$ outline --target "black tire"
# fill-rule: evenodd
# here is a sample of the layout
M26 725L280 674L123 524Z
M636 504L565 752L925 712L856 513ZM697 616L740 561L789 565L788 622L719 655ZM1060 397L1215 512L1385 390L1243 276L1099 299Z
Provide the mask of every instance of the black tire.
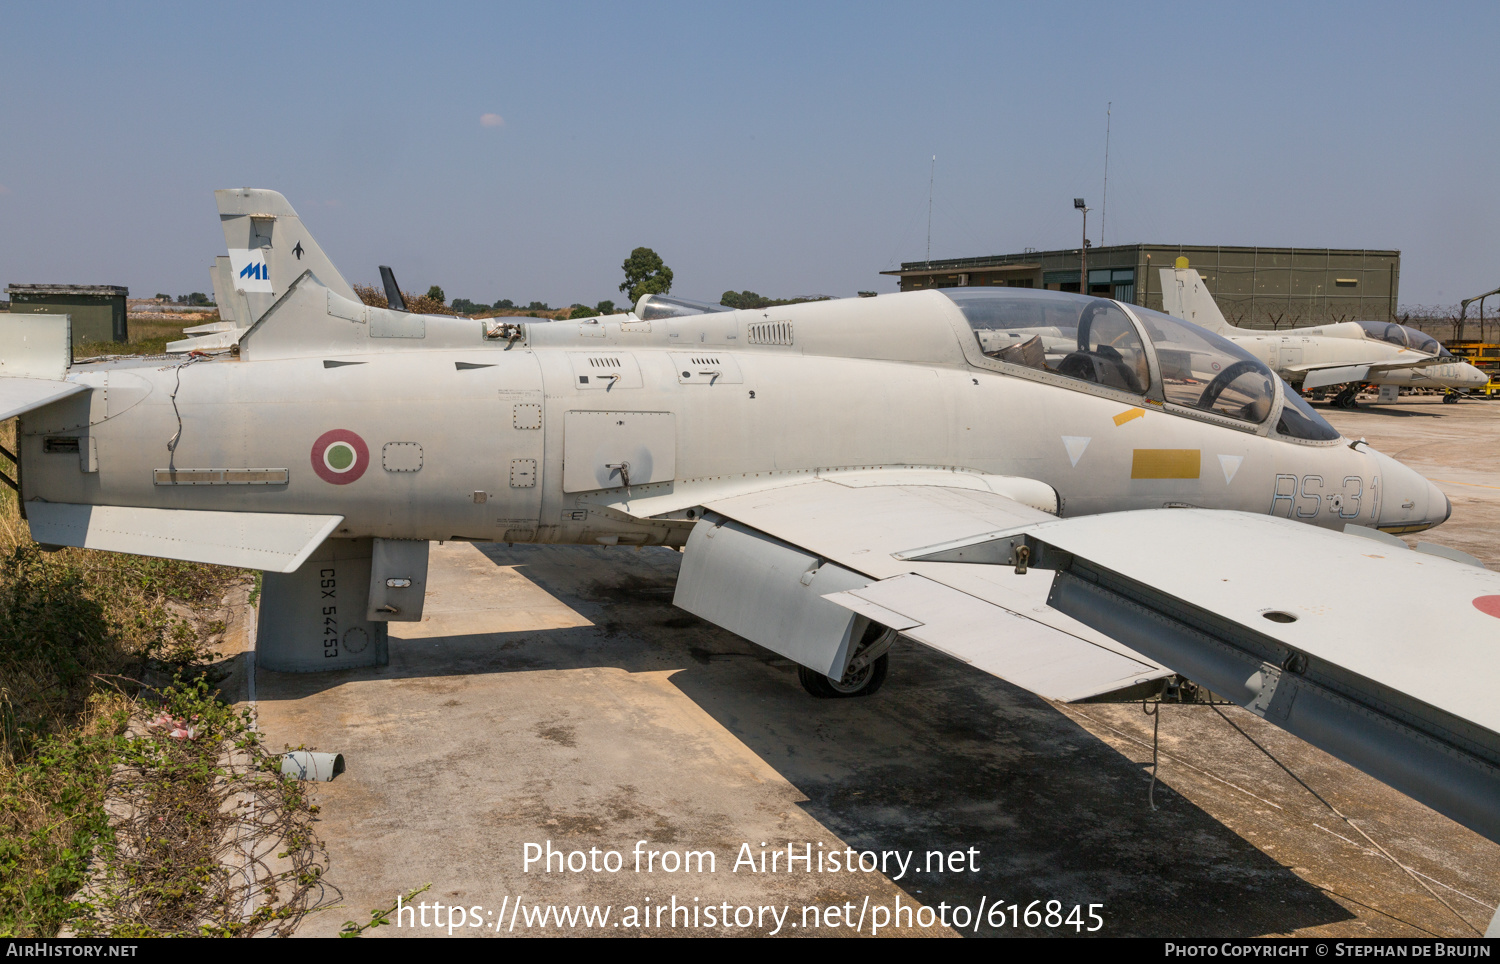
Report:
M861 679L838 683L810 668L799 665L798 676L803 688L812 696L823 699L837 699L870 696L879 690L888 675L889 663L889 654L883 654L870 664Z
M1457 404L1460 396L1455 393L1449 393L1444 396L1442 400L1444 404Z

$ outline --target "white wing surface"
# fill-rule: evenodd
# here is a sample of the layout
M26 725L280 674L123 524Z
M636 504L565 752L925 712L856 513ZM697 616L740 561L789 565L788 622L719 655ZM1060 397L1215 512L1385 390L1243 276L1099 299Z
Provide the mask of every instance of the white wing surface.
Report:
M949 543L983 543L1054 516L950 473L891 469L837 474L764 491L707 502L710 511L739 524L700 523L688 545L675 601L679 606L806 665L837 676L847 659L852 613L901 631L904 635L1053 700L1080 700L1169 676L1172 671L1045 604L1053 576L1045 571L1019 577L1009 567L946 561L916 562L902 557L905 550L939 553ZM775 570L789 574L779 582L767 576ZM724 553L728 544L737 545L737 558ZM795 613L807 613L802 622L788 620Z
M859 486L828 478L710 501L687 547L678 593L679 605L834 677L844 668L862 622L840 622L810 603L813 596L1052 699L1069 700L1142 689L1174 672L1185 676L1491 838L1500 836L1500 575L1448 555L1254 514L1192 509L1157 509L1060 519L994 492L911 483L874 469ZM748 581L756 582L755 603L726 618ZM718 532L727 534L714 555L703 550Z

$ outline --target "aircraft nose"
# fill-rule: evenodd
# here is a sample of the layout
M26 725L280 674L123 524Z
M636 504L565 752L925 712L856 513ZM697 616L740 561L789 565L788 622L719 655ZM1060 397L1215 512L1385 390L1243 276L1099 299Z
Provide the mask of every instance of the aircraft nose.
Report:
M1414 470L1379 452L1370 451L1380 464L1384 488L1377 527L1390 533L1408 533L1419 532L1443 524L1451 517L1452 506L1446 495L1433 483Z
M1471 364L1465 363L1462 367L1462 380L1464 384L1468 386L1479 387L1487 384L1489 377L1487 374Z
M1454 503L1443 490L1431 483L1427 483L1427 487L1432 491L1428 494L1427 503L1431 516L1434 520L1433 525L1438 526L1442 525L1454 516ZM1443 519L1437 519L1437 508L1440 504L1443 508Z

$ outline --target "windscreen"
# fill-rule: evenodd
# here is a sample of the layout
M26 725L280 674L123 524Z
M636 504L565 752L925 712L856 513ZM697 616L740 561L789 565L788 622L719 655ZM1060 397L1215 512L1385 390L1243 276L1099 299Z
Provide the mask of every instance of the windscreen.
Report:
M1283 380L1281 386L1285 402L1277 427L1277 432L1286 437L1316 441L1328 441L1340 438L1340 434L1304 400L1301 394Z
M1150 382L1144 346L1134 325L1118 305L1109 300L1070 294L1022 289L956 288L940 290L960 308L976 337L982 353L991 358L1137 394L1144 393Z
M1258 424L1269 416L1275 397L1275 377L1266 366L1243 349L1224 338L1192 324L1149 309L1131 307L1141 321L1155 349L1162 372L1164 394L1168 402Z

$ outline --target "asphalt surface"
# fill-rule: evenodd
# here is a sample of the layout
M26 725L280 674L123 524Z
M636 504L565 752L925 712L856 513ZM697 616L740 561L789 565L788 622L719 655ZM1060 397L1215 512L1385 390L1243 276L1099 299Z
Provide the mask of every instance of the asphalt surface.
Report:
M885 935L1099 934L1161 936L1476 936L1500 901L1500 848L1238 708L1165 707L1160 715L1160 777L1151 790L1152 725L1139 704L1059 707L916 644L898 643L885 687L869 699L816 701L800 689L793 664L670 606L680 555L670 550L434 544L425 620L392 626L389 667L322 674L257 673L259 723L270 742L343 752L348 771L315 791L341 903L311 916L298 933L327 936L420 885L445 909L370 933L388 937L456 934L869 934L886 911ZM1420 539L1458 547L1500 568L1500 403L1442 404L1434 396L1351 412L1321 409L1339 429L1403 460L1436 481L1454 503L1453 519ZM831 871L827 854L851 850L884 859L884 871ZM610 909L608 922L557 924L556 908ZM591 868L526 858L549 844ZM714 869L681 867L685 851L713 853ZM813 871L786 864L787 846L813 855Z

